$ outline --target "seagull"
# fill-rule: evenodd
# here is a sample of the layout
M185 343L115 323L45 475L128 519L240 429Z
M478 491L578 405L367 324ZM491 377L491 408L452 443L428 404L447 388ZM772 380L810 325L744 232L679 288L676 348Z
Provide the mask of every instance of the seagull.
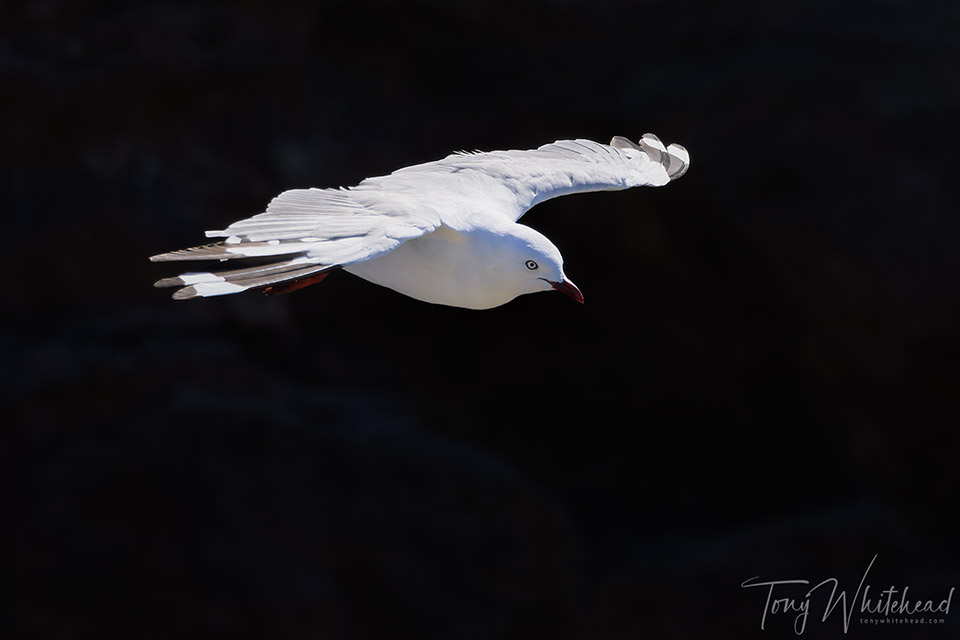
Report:
M562 254L546 236L516 221L537 204L558 196L581 192L622 190L639 186L662 186L682 176L690 165L689 153L679 144L664 145L656 136L647 133L636 143L618 135L607 145L583 139L561 140L530 150L457 152L440 160L403 168L385 176L367 178L354 187L334 189L290 189L276 196L262 213L233 223L222 230L206 231L207 238L225 238L216 243L151 256L154 262L260 258L255 266L204 272L190 272L155 282L156 287L179 287L173 299L203 298L259 289L269 295L287 293L319 282L338 269L424 302L479 310L500 306L523 294L557 290L582 303L583 293L564 275Z

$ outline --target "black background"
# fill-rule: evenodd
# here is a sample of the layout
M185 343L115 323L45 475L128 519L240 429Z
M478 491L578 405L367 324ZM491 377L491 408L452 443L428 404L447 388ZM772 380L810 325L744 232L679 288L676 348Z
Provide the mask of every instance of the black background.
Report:
M837 578L852 594L873 554L872 590L909 586L911 597L940 600L960 581L956 487L960 407L957 149L960 100L960 13L955 2L573 2L284 3L38 2L9 7L0 27L4 296L2 387L8 400L1 455L4 491L0 620L12 638L605 638L794 637L783 614L759 629L765 593L739 586L746 579ZM526 296L493 311L477 312L423 304L342 273L289 297L248 294L179 304L150 284L176 269L147 262L148 255L203 242L202 232L256 213L287 187L347 185L459 149L529 148L560 138L638 137L648 130L691 150L692 170L669 187L566 197L540 205L523 220L558 244L586 305L555 294ZM957 637L960 619L953 611L944 626L877 629L852 622L849 637ZM821 623L823 597L814 600L806 637L840 637L840 612Z

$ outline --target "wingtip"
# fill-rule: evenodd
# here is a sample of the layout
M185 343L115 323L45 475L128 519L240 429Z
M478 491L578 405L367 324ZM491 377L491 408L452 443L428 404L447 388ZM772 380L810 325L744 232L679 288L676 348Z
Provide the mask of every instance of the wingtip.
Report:
M690 156L686 148L679 144L673 143L666 149L670 154L676 156L683 162L689 164L690 160Z
M690 164L690 154L682 145L676 144L664 145L657 135L646 132L636 144L623 136L613 136L609 146L626 151L637 150L643 151L654 162L663 166L666 172L666 178L660 183L654 183L655 187L677 179L686 173Z
M652 162L659 164L665 164L664 159L667 154L666 148L657 136L646 132L641 138L638 143L642 150L645 152Z
M187 253L192 250L187 249L185 250L180 250L154 255L148 259L152 262L160 262L177 261L190 259Z
M155 282L153 286L157 288L165 288L175 286L184 285L183 279L178 276L176 277L172 277L164 278Z
M196 298L200 296L195 286L189 286L178 290L172 294L172 299L177 300L183 300Z
M681 145L675 143L668 146L666 150L669 158L669 163L667 168L668 174L671 180L678 179L686 173L690 165L690 155L686 148Z
M651 133L644 133L639 142L640 146L648 145L655 148L662 153L666 153L666 147L659 138L659 137Z
M608 145L618 149L640 149L639 145L638 145L627 138L623 136L617 136L613 137Z

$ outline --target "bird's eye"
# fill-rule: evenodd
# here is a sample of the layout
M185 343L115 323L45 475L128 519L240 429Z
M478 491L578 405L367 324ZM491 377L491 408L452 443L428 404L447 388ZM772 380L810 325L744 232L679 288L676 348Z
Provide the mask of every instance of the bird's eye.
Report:
M538 263L532 260L527 260L525 263L526 267L530 270L534 270L538 269Z

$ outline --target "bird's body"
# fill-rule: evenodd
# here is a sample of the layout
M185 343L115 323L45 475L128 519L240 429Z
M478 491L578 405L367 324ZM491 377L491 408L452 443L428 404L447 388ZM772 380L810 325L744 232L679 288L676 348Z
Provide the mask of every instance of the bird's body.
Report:
M486 309L501 305L528 291L529 285L526 278L516 282L496 266L510 244L503 241L509 231L479 227L466 234L441 225L435 232L406 241L396 249L376 258L344 267L345 271L422 301L474 309ZM541 279L539 287L543 290L551 290L551 285ZM563 282L562 273L553 273L553 281ZM539 260L537 272L546 268L546 261ZM523 252L516 258L519 265L532 258L522 258ZM539 256L535 250L530 250L529 256ZM526 247L522 240L519 245L521 251Z
M208 297L259 288L281 293L321 279L329 270L337 268L425 302L476 309L496 307L526 293L557 289L582 302L582 295L563 274L561 253L544 235L515 221L539 201L579 191L616 190L645 185L659 186L682 175L690 163L688 153L678 145L664 146L649 133L637 145L619 136L608 146L585 140L560 141L529 151L505 151L452 155L438 161L405 168L386 176L368 179L350 189L295 189L279 194L262 214L234 223L224 230L207 232L207 236L227 238L223 242L154 256L152 260L228 260L247 257L272 257L270 264L226 271L189 273L159 281L157 286L181 286L174 298Z

